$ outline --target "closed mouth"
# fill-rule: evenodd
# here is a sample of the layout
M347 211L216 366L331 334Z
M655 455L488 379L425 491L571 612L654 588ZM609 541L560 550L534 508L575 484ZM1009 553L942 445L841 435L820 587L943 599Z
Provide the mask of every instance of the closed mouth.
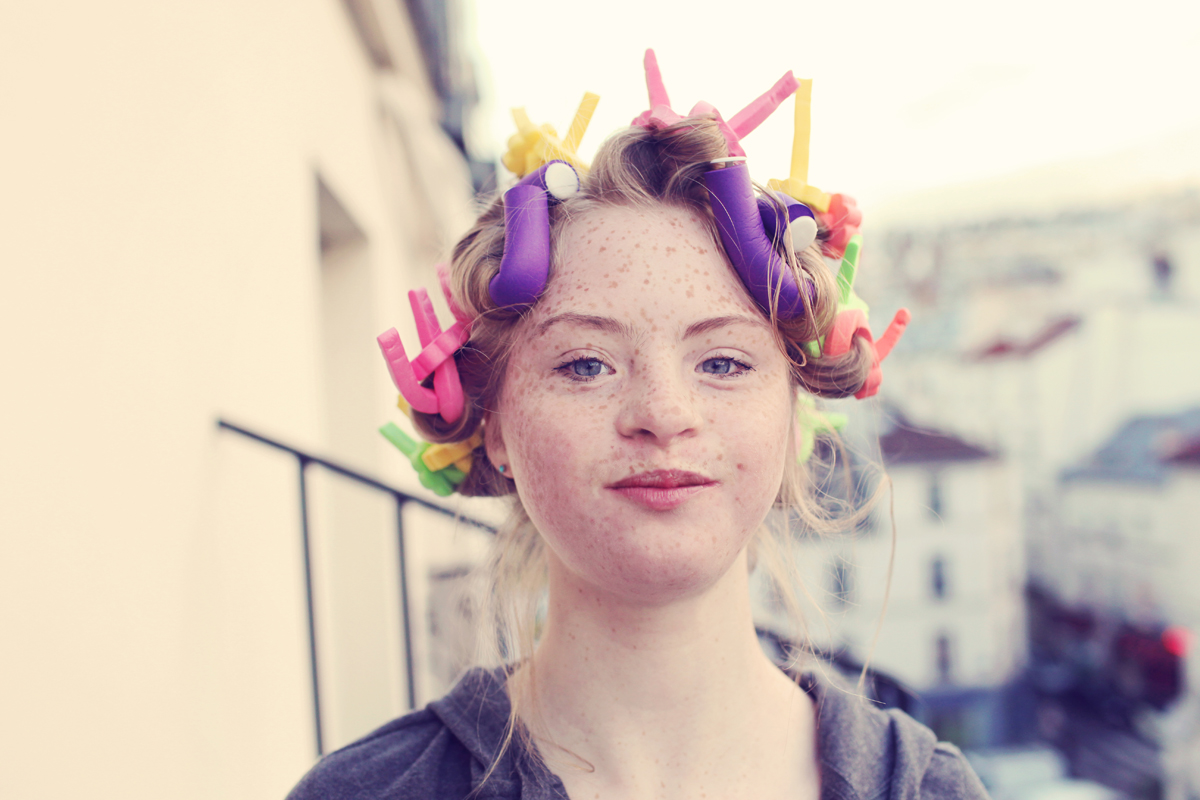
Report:
M704 486L714 484L714 480L701 474L682 470L653 470L628 477L609 486L613 489L634 488L646 488L669 489L693 486Z

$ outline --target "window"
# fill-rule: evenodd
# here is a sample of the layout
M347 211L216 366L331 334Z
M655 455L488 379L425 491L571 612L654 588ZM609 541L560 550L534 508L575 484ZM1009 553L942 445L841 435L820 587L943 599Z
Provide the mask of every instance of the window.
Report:
M953 682L953 672L952 643L949 635L945 632L938 634L935 645L936 668L939 684L949 684Z
M852 566L840 557L835 557L830 569L831 585L831 592L837 605L844 606L852 602L853 581L852 576Z
M934 558L931 565L931 586L933 597L937 600L943 600L947 598L949 591L947 576L947 567L944 557L939 555Z
M941 519L944 513L943 504L942 491L940 477L939 473L930 473L930 478L928 500L928 509L930 513L934 518Z

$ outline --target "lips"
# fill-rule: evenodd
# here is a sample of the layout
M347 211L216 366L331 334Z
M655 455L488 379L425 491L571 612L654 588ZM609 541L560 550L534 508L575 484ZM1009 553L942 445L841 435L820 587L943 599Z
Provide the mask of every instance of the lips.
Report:
M718 485L717 481L697 473L680 470L654 470L631 476L609 486L608 489L626 499L656 511L663 511L673 509L683 504L698 494Z
M697 473L680 470L655 470L634 475L613 484L610 488L650 487L667 489L688 486L695 486L716 483L711 479Z

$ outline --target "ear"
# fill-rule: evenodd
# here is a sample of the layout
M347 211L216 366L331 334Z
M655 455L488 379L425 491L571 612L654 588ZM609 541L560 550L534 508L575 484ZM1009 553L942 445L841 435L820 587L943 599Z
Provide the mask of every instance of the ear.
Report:
M492 410L485 413L483 428L485 450L492 465L497 468L501 465L510 465L505 444L500 415Z

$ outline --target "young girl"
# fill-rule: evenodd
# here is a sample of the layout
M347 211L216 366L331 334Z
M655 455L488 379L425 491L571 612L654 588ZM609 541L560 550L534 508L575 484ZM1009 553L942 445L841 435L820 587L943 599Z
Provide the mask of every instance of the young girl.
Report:
M872 394L879 382L879 363L908 319L904 311L877 344L866 326L865 306L850 291L858 241L853 203L805 185L803 173L755 196L737 141L799 86L797 118L807 127L807 90L790 76L728 123L708 105L682 117L671 110L651 53L646 57L652 109L604 143L588 171L550 130L526 128L506 162L524 178L491 204L455 249L445 288L458 322L444 334L416 296L424 353L409 363L393 334L380 340L421 433L444 446L424 462L431 476L467 495L513 495L514 516L497 537L490 565L492 610L485 622L499 631L504 667L471 670L448 695L323 759L295 789L292 798L914 798L987 796L959 752L899 711L881 711L816 668L786 673L764 655L754 631L748 581L754 565L778 570L791 525L825 528L802 457L812 441L804 393L828 397ZM821 257L846 251L840 284Z

